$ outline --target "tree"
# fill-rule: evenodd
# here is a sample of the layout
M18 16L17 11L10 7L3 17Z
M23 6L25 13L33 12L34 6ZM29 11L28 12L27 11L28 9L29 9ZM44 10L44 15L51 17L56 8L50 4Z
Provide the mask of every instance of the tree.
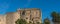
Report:
M50 24L50 20L46 18L44 21L44 24Z
M14 23L19 24L27 24L26 20L22 19L19 19Z
M32 24L31 20L30 22L29 20L29 24Z
M60 22L60 15L59 17L60 14L54 11L51 13L52 18L53 17L52 21L55 22Z
M58 17L57 14L58 16L57 12L53 11L51 14L52 17Z
M37 24L40 24L40 22L37 22Z

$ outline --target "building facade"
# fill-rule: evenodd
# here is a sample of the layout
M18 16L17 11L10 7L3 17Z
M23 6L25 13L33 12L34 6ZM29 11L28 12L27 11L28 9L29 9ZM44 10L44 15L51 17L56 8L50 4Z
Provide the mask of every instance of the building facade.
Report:
M6 14L6 24L15 24L15 20L16 21L20 18L20 14L17 13L19 12L10 12Z
M3 16L0 16L0 24L15 24L15 22L19 19L24 19L28 22L27 23L31 22L36 24L37 22L42 23L42 21L41 10L34 8L32 9L17 9L17 11L15 12L9 12L5 14L7 15Z
M6 24L6 17L4 15L0 15L0 24Z
M19 10L18 8L18 13L20 13L20 18L25 19L28 23L31 22L36 24L38 22L42 23L41 13L42 12L38 9L32 8L34 9L21 9Z

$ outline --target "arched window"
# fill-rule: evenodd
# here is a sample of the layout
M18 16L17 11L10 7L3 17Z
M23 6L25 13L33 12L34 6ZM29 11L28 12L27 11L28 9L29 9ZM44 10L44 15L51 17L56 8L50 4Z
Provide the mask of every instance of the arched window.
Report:
M25 15L25 11L24 12L23 10L22 15Z

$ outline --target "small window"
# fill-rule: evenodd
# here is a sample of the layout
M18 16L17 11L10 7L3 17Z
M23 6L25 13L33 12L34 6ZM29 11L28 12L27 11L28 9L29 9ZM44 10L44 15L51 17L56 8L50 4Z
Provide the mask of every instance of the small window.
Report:
M25 15L25 11L24 12L23 10L22 15Z
M33 19L32 20L33 22Z
M31 19L31 14L30 16L30 21Z
M28 19L27 17L26 19Z

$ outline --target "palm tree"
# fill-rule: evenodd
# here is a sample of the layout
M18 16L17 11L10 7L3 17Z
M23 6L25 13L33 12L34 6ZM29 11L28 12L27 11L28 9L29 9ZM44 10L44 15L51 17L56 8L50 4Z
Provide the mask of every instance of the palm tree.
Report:
M51 15L53 19L52 21L54 21L52 22L57 21L56 19L58 18L57 14L54 10L54 13L53 11Z
M53 19L51 20L54 22L60 22L60 14L54 11L54 13L53 11L51 15Z
M55 12L56 11L52 12L51 16L53 17L57 17L57 13Z

